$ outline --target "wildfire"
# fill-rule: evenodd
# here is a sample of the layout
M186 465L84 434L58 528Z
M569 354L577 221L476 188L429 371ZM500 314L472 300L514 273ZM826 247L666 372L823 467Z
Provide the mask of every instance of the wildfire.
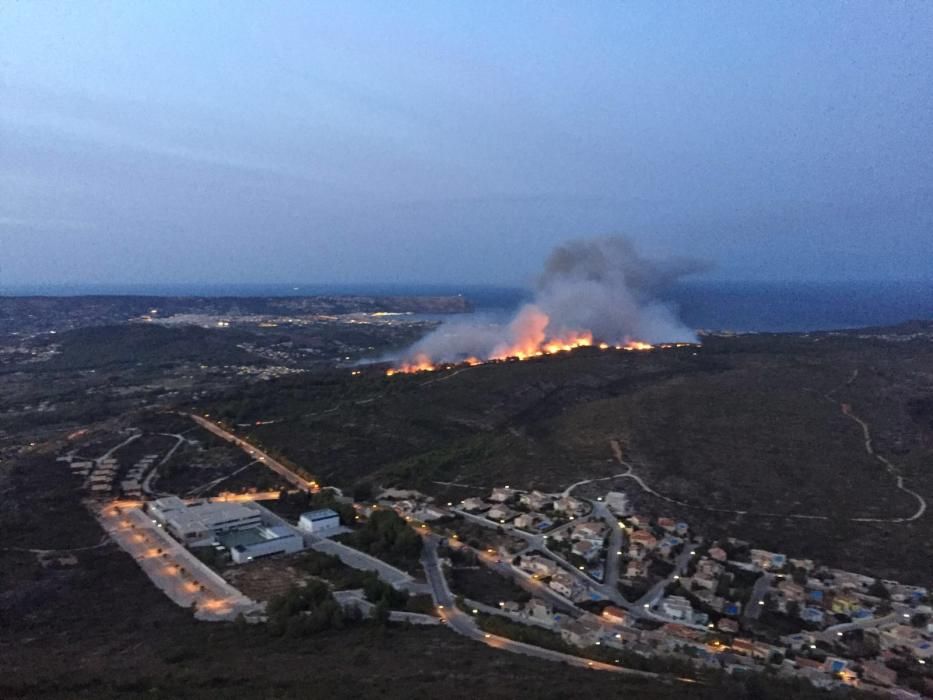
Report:
M536 304L527 304L503 331L503 341L481 356L471 356L465 359L444 362L433 359L429 353L422 351L416 352L410 359L386 371L389 376L402 373L430 372L440 369L446 369L463 364L473 366L491 362L518 361L573 351L579 348L593 347L603 351L648 351L659 348L685 347L692 343L669 343L656 346L643 341L626 339L620 343L609 343L605 339L595 340L592 332L580 330L574 331L556 331L551 328L551 320L547 313Z
M419 353L412 359L386 371L387 376L409 373L430 372L463 364L470 366L507 361L521 361L568 352L578 348L595 347L603 351L649 351L657 348L682 347L692 345L687 343L667 344L657 346L641 341L629 341L619 344L611 344L604 342L595 343L590 333L584 333L579 335L545 342L536 347L520 346L501 349L485 360L473 356L456 363L434 363L425 353Z

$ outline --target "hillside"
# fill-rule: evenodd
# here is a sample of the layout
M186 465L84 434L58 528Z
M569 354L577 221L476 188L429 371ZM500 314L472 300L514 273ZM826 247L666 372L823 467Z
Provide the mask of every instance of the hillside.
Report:
M931 513L900 523L918 513L919 498L897 487L896 477L866 447L861 420L869 427L874 449L894 466L920 498L933 498L930 403L933 392L933 346L927 325L867 332L708 337L702 347L626 353L588 349L528 362L484 365L464 370L386 378L376 368L354 377L347 372L288 379L241 392L211 407L232 421L277 420L250 433L253 438L283 453L327 482L347 486L365 478L384 485L398 484L459 498L501 482L556 490L581 479L624 473L628 467L617 462L609 440L620 442L623 459L657 497L628 477L616 484L636 497L641 509L678 515L714 533L727 533L799 555L906 579L929 577Z

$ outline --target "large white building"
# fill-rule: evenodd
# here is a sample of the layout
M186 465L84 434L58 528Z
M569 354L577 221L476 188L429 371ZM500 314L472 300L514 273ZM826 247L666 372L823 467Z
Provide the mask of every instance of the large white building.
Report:
M318 534L336 529L340 524L339 516L333 509L320 509L302 514L299 519L298 526L301 530L314 534Z
M228 533L219 537L220 542L228 548L233 562L238 563L245 563L263 557L279 554L288 554L298 552L304 549L304 541L300 534L291 528L282 526L252 528Z
M228 532L261 526L261 513L245 505L233 503L203 503L187 504L176 496L156 500L148 504L148 511L152 517L177 539L188 545L193 545L211 542L218 535Z

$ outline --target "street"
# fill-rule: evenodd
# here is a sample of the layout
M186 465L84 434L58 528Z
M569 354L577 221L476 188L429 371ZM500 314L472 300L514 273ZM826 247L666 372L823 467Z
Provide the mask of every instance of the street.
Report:
M526 644L502 637L485 633L477 626L473 618L456 607L455 600L449 589L437 556L438 536L428 534L424 539L422 563L432 590L432 595L441 617L451 629L462 635L483 643L492 648L528 655L538 658L566 663L578 667L635 675L650 678L657 678L658 674L638 671L587 659Z

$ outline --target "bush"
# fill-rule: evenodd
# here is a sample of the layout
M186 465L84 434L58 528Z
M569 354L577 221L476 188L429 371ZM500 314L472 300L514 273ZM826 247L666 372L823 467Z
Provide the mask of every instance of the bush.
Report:
M267 605L268 625L269 632L276 636L302 637L329 629L341 629L345 620L342 608L336 601L325 583L311 580L305 587L293 587L284 594L272 598Z

